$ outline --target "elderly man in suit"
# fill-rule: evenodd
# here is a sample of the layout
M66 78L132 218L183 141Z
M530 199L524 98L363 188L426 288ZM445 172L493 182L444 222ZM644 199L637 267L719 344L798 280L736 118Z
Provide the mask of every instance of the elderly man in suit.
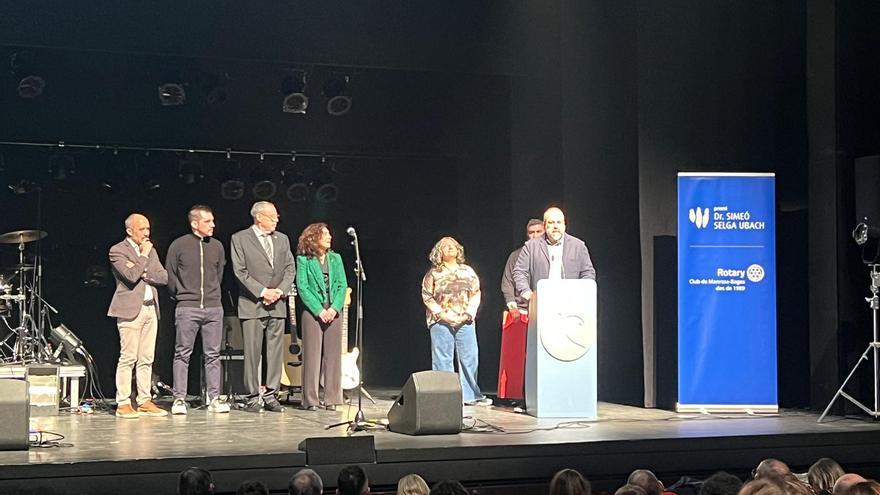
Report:
M150 224L146 216L133 212L125 221L126 238L109 249L109 256L116 284L116 288L107 315L116 318L120 339L120 355L116 372L116 417L132 419L142 416L165 416L168 412L157 407L151 400L150 390L158 324L159 311L157 287L167 285L168 275L161 263L150 239ZM137 409L130 404L132 369L136 367Z
M289 239L285 234L275 231L279 218L275 205L266 201L259 201L253 205L251 212L254 222L252 226L234 234L231 239L231 256L234 274L239 284L238 311L242 324L244 343L244 384L250 398L247 410L258 411L262 408L279 413L283 409L277 398L283 361L283 336L288 305L283 297L289 293L295 278L295 269ZM266 362L265 393L260 394L261 349L264 338L266 343Z
M517 260L513 275L516 291L524 300L530 300L539 280L546 279L596 279L596 273L592 264L587 247L583 241L566 233L565 216L561 209L552 206L544 214L543 219L545 232L543 236L526 241Z

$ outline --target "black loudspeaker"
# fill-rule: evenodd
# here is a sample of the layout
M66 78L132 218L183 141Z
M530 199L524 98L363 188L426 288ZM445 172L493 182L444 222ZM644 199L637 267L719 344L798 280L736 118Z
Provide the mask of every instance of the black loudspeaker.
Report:
M461 386L458 375L454 372L436 371L422 371L411 375L402 389L400 395L387 414L389 430L396 432L411 435L446 434L456 434L460 432L463 411Z
M855 159L855 196L856 216L854 225L863 222L866 217L870 226L880 226L880 155L873 155Z
M28 439L29 435L29 418L30 414L28 384L25 380L11 379L0 379L0 429L0 450L27 450L29 445Z

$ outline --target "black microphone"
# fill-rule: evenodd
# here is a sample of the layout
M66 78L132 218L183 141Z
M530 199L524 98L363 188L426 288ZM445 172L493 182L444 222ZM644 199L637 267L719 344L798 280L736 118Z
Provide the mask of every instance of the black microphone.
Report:
M349 226L346 230L346 233L352 237L356 237L357 235L355 230L354 227Z

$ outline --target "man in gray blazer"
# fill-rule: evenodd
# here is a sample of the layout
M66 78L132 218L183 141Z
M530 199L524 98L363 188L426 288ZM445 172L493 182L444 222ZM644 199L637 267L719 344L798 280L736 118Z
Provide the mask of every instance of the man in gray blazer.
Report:
M161 263L150 239L150 224L146 216L133 212L125 221L126 238L109 249L109 257L116 282L116 288L107 315L116 318L120 339L120 355L116 372L116 417L132 419L142 416L164 416L168 412L157 407L151 400L150 391L159 313L158 294L156 287L166 285L168 280L167 272ZM130 398L132 371L136 366L137 408L132 407Z
M566 227L564 213L558 208L552 207L545 212L543 217L545 232L543 236L527 241L523 247L517 260L513 275L516 291L524 300L530 300L539 280L546 279L596 279L596 273L591 261L587 247L582 240L565 233Z
M295 279L295 267L289 239L286 235L275 230L279 219L275 205L266 201L258 201L252 206L251 214L255 222L252 226L234 234L231 239L231 257L234 273L239 285L238 311L242 324L244 343L244 385L251 400L248 406L248 410L257 411L262 407L270 411L279 412L283 410L277 398L283 362L283 339L285 319L288 315L286 300L282 297L289 293ZM265 393L260 397L260 385L261 351L264 338L266 343L266 364Z

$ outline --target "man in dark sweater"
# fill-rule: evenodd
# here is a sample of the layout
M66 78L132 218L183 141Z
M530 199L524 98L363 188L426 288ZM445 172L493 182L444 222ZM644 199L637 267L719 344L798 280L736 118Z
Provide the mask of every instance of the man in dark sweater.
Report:
M221 301L221 282L226 261L225 250L221 242L212 237L215 225L212 210L205 205L195 205L189 211L188 218L192 232L175 239L169 247L166 259L169 278L168 287L170 295L176 302L175 318L176 330L176 340L173 364L173 388L174 402L172 406L172 415L184 415L188 412L186 403L189 362L197 334L201 329L209 412L228 413L230 408L228 404L220 400L221 378L220 352L223 328L223 309Z

